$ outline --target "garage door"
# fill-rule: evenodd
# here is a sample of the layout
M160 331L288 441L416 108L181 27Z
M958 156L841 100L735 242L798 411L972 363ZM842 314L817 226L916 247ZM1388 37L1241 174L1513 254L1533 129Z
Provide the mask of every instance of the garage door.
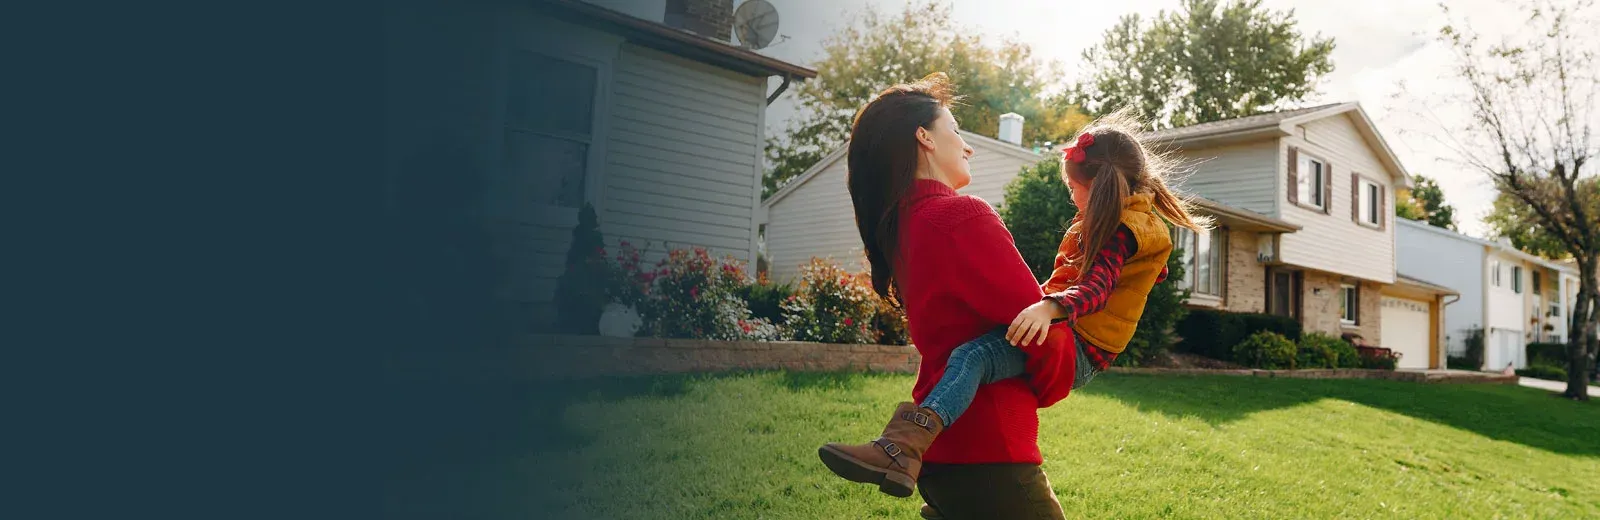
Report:
M1527 368L1524 332L1520 330L1495 329L1488 335L1485 355L1486 359L1485 368L1492 371L1503 370L1508 364L1518 368Z
M1431 319L1428 302L1421 300L1384 296L1381 305L1381 320L1382 328L1380 345L1403 354L1398 363L1398 368L1428 368L1429 358Z

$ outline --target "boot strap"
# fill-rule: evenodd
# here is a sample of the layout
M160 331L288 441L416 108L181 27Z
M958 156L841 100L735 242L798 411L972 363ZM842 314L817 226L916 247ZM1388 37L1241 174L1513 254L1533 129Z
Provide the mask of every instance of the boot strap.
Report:
M937 419L930 414L919 411L908 411L901 414L901 419L911 422L928 431L933 431L934 423Z
M906 453L895 443L882 438L873 441L873 444L879 447L890 459L894 464L902 468L908 468L907 464L900 457Z

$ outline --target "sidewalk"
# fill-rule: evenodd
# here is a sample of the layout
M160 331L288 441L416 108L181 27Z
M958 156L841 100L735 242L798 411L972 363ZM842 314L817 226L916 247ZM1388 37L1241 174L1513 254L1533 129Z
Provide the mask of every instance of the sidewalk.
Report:
M1525 387L1538 388L1556 392L1565 392L1568 383L1525 377L1519 377L1518 384ZM1587 388L1589 396L1594 397L1600 397L1600 388L1591 385Z

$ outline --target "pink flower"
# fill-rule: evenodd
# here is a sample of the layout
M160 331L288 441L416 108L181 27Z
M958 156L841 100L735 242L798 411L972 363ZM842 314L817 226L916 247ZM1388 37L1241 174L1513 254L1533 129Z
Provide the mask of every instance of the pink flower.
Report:
M691 298L698 298L699 290L699 286L698 285L691 287L690 294Z
M607 254L605 248L603 247L597 247L595 251L597 255L601 256L605 256Z
M852 319L847 317L843 321L844 325L849 326L853 325L853 321Z

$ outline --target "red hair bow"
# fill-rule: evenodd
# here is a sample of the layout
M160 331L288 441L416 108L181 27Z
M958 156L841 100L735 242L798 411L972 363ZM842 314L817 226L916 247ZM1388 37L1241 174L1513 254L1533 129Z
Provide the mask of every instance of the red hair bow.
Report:
M1083 133L1078 136L1075 144L1063 150L1064 155L1066 160L1075 163L1081 163L1085 160L1086 156L1085 148L1094 144L1094 136L1089 133Z

